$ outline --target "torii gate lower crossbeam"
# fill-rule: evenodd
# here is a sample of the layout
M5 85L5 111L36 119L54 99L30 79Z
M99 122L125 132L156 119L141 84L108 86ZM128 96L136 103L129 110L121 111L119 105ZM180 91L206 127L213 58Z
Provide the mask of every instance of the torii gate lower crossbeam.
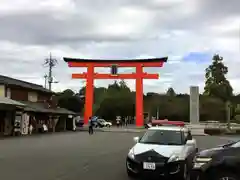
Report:
M65 58L63 59L68 63L69 67L87 67L87 73L76 74L72 74L72 79L86 79L86 89L85 102L84 123L86 124L88 123L88 119L92 116L92 112L94 88L94 79L136 79L136 126L141 128L144 124L143 109L143 79L158 79L160 75L156 74L151 74L143 72L143 67L162 67L163 63L167 61L167 57L164 58L147 59L127 60L93 60ZM116 65L119 67L136 67L136 73L126 74L103 74L95 73L94 70L95 67L111 67L112 65Z

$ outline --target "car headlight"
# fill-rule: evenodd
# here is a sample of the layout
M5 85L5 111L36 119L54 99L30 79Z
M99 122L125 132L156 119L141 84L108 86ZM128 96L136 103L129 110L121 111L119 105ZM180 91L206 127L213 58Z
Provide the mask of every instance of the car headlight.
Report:
M204 157L195 157L194 162L194 167L192 168L197 169L202 167L208 163L212 160L212 158Z
M128 154L128 156L130 159L134 159L135 157L134 151L131 149Z
M174 155L171 155L168 161L168 164L170 162L174 162L179 160L180 159L178 155L176 154L172 154Z
M194 160L194 162L208 162L212 160L212 158L206 157L196 157Z

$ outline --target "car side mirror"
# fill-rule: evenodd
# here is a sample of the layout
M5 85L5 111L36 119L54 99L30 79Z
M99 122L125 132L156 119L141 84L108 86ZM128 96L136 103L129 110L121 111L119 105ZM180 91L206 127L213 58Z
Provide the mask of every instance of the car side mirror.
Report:
M139 141L139 137L134 137L133 139L135 143L138 143Z
M187 140L186 143L186 145L193 146L195 144L194 140Z

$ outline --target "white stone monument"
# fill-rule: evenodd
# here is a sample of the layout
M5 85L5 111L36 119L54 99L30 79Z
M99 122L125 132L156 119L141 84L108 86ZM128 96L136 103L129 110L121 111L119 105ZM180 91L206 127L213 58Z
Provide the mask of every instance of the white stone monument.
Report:
M199 124L199 87L197 86L191 86L190 89L190 124Z

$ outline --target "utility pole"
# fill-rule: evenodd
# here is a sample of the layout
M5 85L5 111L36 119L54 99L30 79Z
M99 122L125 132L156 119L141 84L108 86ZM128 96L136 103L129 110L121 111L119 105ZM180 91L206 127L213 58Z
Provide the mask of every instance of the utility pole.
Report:
M53 78L52 73L53 68L56 66L57 62L57 60L53 58L52 57L51 53L50 52L50 57L45 59L44 66L45 64L48 68L49 66L48 77L47 75L48 79L48 87L51 92L52 88L52 83L56 83L58 82L53 82Z

